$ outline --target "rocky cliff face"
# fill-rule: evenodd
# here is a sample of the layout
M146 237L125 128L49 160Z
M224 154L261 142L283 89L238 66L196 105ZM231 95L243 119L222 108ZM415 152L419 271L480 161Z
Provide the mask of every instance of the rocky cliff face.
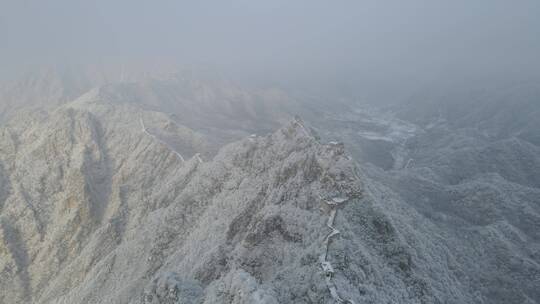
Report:
M267 136L252 136L223 147L213 158L206 148L204 137L186 127L176 125L160 113L144 111L131 104L113 104L100 99L99 95L91 94L51 112L40 112L14 121L1 129L0 152L1 162L0 269L1 303L326 303L333 298L324 276L330 276L340 298L354 300L406 299L411 303L430 303L437 300L431 287L416 268L413 256L397 230L364 189L358 170L341 145L320 143L299 119ZM320 264L329 230L327 223L332 210L337 211L333 226L342 233L329 239L328 260L334 271L325 274ZM334 198L341 203L333 207L325 202Z
M0 130L0 303L445 303L536 303L540 297L536 289L540 276L538 248L539 211L538 146L520 137L495 137L469 125L458 129L440 120L419 124L376 112L304 107L302 113L310 122L290 118L296 104L279 92L249 92L235 87L215 86L177 78L131 83L107 84L92 90L70 102L63 101L43 109L14 113Z

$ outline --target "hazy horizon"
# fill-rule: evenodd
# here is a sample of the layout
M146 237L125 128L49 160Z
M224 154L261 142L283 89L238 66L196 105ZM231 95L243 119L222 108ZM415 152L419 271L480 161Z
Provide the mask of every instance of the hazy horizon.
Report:
M454 1L445 3L438 1L393 1L382 3L375 1L343 1L338 4L322 1L229 1L225 3L174 1L149 2L137 1L103 1L85 2L61 0L44 3L35 1L4 1L0 13L0 35L4 42L0 54L2 77L7 78L25 69L40 65L164 63L193 67L210 67L241 79L287 86L317 88L324 87L355 91L369 90L376 94L385 94L392 90L403 93L433 82L458 81L463 78L477 78L538 79L540 68L540 3L536 1Z

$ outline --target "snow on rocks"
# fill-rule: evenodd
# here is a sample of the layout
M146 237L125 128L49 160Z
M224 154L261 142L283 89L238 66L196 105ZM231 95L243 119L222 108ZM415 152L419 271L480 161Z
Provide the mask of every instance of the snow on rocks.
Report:
M335 272L331 264L328 260L328 256L330 245L331 239L341 233L340 231L333 226L334 224L337 213L337 207L344 202L348 201L348 197L334 197L329 200L324 200L331 208L330 215L326 226L331 230L325 239L324 244L324 252L320 259L320 264L325 276L325 281L328 288L333 299L338 303L347 303L354 304L353 300L345 300L339 296L337 291L337 287L333 280Z
M183 279L180 275L174 272L167 272L157 275L152 282L146 287L143 296L143 304L167 304L180 303L193 304L200 303L200 299L203 293L203 289L196 281Z
M150 133L149 133L144 124L142 117L140 117L140 122L142 130L142 132L151 137L152 138L165 146L172 152L183 162L185 162L185 161L182 155L170 146L169 144Z

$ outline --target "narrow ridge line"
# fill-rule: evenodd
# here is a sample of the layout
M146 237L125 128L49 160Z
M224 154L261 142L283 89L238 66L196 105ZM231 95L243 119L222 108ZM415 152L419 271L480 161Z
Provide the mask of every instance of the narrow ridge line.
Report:
M324 243L324 252L320 258L321 267L325 275L326 284L329 290L332 297L336 303L355 304L355 302L351 300L347 299L343 299L339 294L337 290L338 289L333 279L335 272L331 264L328 260L328 255L330 246L330 242L332 238L340 234L340 231L333 226L337 215L337 208L339 204L345 203L348 199L337 198L333 198L331 201L320 197L331 208L330 215L327 222L326 226L331 230L325 238Z
M140 117L140 122L142 130L142 132L153 138L155 140L164 145L170 150L174 153L180 158L182 162L186 162L185 161L182 155L170 146L169 144L162 140L158 138L154 135L148 132L146 128L145 127L142 117Z

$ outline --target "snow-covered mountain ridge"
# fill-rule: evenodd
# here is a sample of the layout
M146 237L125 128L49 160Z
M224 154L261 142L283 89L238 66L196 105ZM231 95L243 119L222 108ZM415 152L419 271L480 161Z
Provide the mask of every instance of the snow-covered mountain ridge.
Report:
M250 91L239 88L167 79L101 85L69 101L13 114L0 130L0 303L331 303L534 303L540 298L535 288L540 279L538 229L540 192L536 185L537 147L519 138L504 138L494 141L469 128L455 130L444 124L422 125L370 111L331 112L312 104L307 107L278 91ZM293 117L297 110L307 121Z

